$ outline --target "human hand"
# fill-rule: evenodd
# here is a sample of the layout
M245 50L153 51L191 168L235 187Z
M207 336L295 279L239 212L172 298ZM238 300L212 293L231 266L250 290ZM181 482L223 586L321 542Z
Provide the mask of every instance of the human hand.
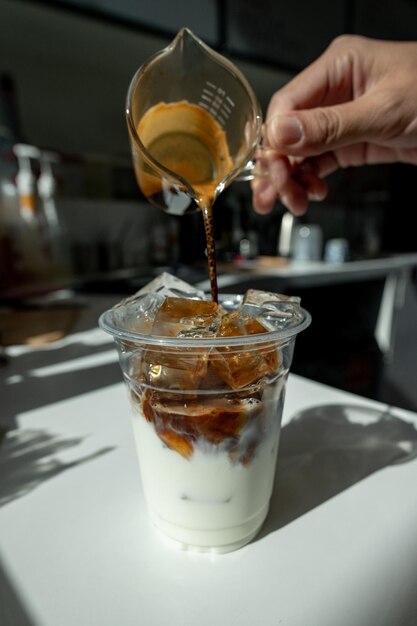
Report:
M256 179L253 183L253 200L255 211L265 214L271 210L277 198L296 215L302 215L307 209L309 200L323 200L327 193L327 185L323 178L337 169L368 164L399 162L417 164L417 43L381 41L350 35L336 38L321 56L286 85L274 94L268 108L265 126L265 145L274 149L267 155L268 163L269 176Z

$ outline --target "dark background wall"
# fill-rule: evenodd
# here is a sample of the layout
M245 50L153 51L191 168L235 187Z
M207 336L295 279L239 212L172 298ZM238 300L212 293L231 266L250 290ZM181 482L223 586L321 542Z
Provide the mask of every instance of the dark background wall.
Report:
M65 156L80 155L91 160L120 159L126 172L117 174L124 184L109 190L110 175L103 169L101 180L84 188L72 179L65 187L65 171L62 177L62 193L83 196L93 193L137 197L138 192L132 177L129 182L130 158L124 113L126 92L131 78L140 64L167 44L184 24L235 62L249 79L265 111L271 95L323 51L335 36L348 32L389 39L417 39L417 2L413 0L337 0L297 0L290 2L275 0L185 0L174 2L166 0L15 0L0 0L0 74L11 76L15 86L21 131L20 140L57 151ZM416 250L414 231L405 227L415 203L415 167L385 165L340 171L329 179L330 193L325 203L313 204L306 220L321 224L325 239L347 235L356 256L370 256L381 253ZM249 186L235 185L218 200L217 228L221 240L224 230L229 230L238 211L243 228L253 228L260 232L260 252L274 254L283 208L278 202L272 215L264 219L253 214ZM198 253L191 249L187 261ZM196 250L202 249L198 236Z
M374 37L397 39L417 39L417 3L413 0L398 0L394 3L387 0L326 0L285 2L278 0L185 0L174 2L167 0L40 0L0 0L0 72L12 73L18 92L23 130L28 141L70 151L128 153L123 113L126 90L133 73L146 58L167 44L182 26L187 26L209 44L234 60L246 74L265 109L272 94L296 72L316 58L338 34L353 32Z
M272 94L296 73L321 54L334 37L347 32L385 39L417 40L417 2L413 0L315 0L295 0L291 2L279 0L87 0L0 0L0 75L11 77L14 83L20 132L19 140L58 152L62 160L57 170L59 186L58 208L72 248L76 272L103 271L127 267L139 272L148 264L190 264L204 261L204 232L199 214L175 221L144 203L133 178L124 113L126 92L133 74L147 58L168 44L183 25L235 62L250 81L265 111ZM410 219L415 208L416 167L398 165L346 169L329 177L330 193L325 202L312 204L305 220L322 226L324 242L333 237L347 237L354 259L417 250L417 243ZM278 203L269 216L258 216L252 211L250 185L236 182L216 201L215 216L217 246L220 257L236 254L236 236L256 232L259 253L274 256L284 208ZM417 300L414 285L410 285L399 327L398 348L385 371L384 393L379 398L413 409L417 400L410 397L415 389L415 344ZM336 375L339 355L346 365L346 350L333 356L312 348L308 353L317 355ZM314 293L304 295L313 312L318 301L333 302L336 295ZM303 373L313 377L318 373L317 361L311 362L299 351L300 359ZM100 265L103 248L117 253L118 265ZM360 312L369 309L365 295L351 291ZM346 382L330 378L323 381L346 387ZM163 256L159 256L160 233L163 233ZM326 310L317 314L315 320L326 319ZM373 359L372 345L365 358ZM318 346L324 345L319 332Z

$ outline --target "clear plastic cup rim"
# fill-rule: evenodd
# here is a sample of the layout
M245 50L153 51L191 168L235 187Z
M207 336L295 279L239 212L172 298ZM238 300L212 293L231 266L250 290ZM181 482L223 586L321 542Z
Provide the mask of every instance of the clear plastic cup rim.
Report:
M264 333L227 337L219 337L215 336L207 338L185 338L144 334L122 328L115 322L114 315L123 305L117 306L102 313L98 320L100 328L111 335L116 339L128 341L137 344L183 348L200 348L234 346L243 346L248 347L273 342L281 343L291 338L307 328L310 324L312 319L310 313L302 307L297 307L300 314L300 322L289 328L268 330ZM233 302L234 306L224 307L228 310L233 310L242 301L243 296L220 294L218 303Z

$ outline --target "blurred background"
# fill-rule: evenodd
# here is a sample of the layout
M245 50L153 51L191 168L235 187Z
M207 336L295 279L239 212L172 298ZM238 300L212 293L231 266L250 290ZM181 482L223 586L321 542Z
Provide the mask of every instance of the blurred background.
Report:
M333 38L343 33L355 33L384 39L417 40L417 3L413 0L329 0L282 2L278 0L154 0L0 0L0 303L0 338L4 346L10 343L10 315L45 294L64 288L78 294L128 294L165 268L194 283L206 280L204 233L200 214L174 218L150 206L141 195L132 171L124 113L127 88L135 71L148 57L167 45L183 25L230 59L243 71L258 96L265 113L271 94L324 51ZM344 170L329 177L330 194L325 202L313 204L306 217L292 221L279 202L269 216L258 216L252 210L249 184L235 182L215 203L216 244L222 272L260 265L281 268L292 261L350 264L417 254L417 240L414 227L416 168L405 164ZM308 270L303 280L279 282L261 272L253 285L300 295L315 319L307 337L298 343L293 371L336 386L417 411L417 307L414 260L399 272L377 275L363 273L362 279L309 280ZM388 329L384 340L378 339L377 324L388 298ZM306 232L315 246L307 253L302 246Z

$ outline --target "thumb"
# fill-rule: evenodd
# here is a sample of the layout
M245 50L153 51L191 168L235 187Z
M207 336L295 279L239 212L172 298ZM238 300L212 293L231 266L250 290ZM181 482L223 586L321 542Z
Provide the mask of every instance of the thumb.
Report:
M345 146L372 140L380 139L386 128L381 112L381 105L377 106L371 97L365 96L353 101L333 106L286 112L274 116L266 124L266 138L269 145L281 152L294 156L313 156Z

